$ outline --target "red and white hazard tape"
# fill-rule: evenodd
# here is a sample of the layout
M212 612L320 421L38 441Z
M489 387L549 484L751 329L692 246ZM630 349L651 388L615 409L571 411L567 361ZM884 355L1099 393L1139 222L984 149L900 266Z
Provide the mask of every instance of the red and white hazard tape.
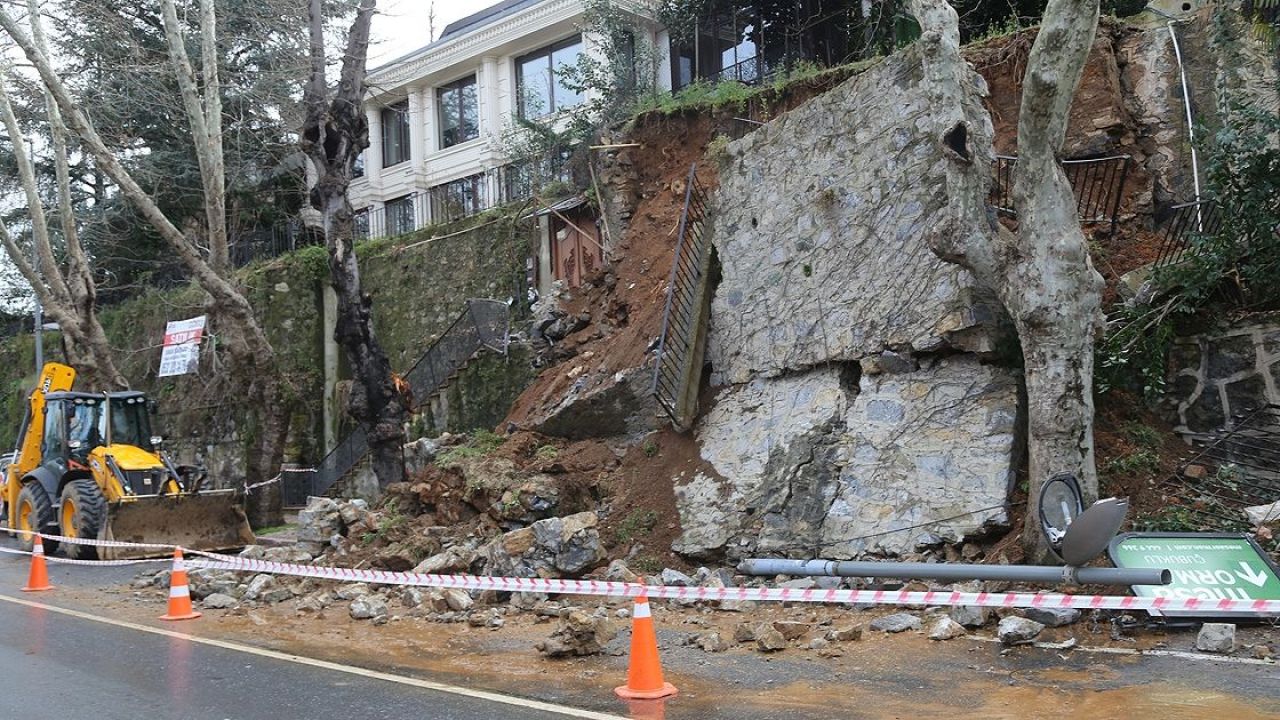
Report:
M86 560L66 558L45 554L46 561L57 564L96 566L125 566L161 562L170 562L171 558L160 558L117 560ZM29 556L34 554L30 551L26 551L10 548L0 547L0 553L7 554Z
M184 549L188 567L324 579L341 582L513 592L620 597L647 597L679 600L826 603L873 605L965 606L1020 608L1061 608L1142 611L1241 612L1280 616L1280 600L1257 600L1081 595L1054 593L966 593L951 591L908 591L832 589L670 587L606 581L428 574L284 563ZM146 545L70 538L79 544L120 547L174 548L170 545ZM93 565L126 564L149 561L72 561L50 558L54 561ZM59 536L41 535L46 539L63 541ZM29 554L5 548L2 552Z

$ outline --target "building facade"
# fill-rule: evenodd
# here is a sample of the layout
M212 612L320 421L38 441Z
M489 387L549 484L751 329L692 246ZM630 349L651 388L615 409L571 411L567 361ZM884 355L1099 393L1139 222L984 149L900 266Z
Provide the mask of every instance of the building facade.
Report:
M447 26L438 40L408 55L369 71L366 106L371 142L362 159L362 175L351 184L350 195L362 232L374 236L403 234L431 223L454 220L506 202L524 199L528 192L517 168L512 167L505 141L518 119L550 123L562 122L569 114L582 111L589 97L569 86L559 69L576 64L580 55L598 56L598 38L584 27L583 0L507 0ZM668 39L656 24L637 11L633 32L654 47L667 47Z

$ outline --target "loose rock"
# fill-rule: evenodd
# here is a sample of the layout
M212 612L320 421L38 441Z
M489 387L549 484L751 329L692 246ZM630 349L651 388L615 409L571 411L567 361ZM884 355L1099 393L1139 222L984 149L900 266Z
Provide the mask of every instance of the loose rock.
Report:
M616 634L616 630L604 619L580 610L575 610L568 613L567 617L563 618L549 638L538 642L534 647L549 657L584 656L600 653Z
M770 626L763 626L756 631L756 640L758 648L763 652L774 652L782 650L787 647L787 642L782 633Z
M1078 621L1081 615L1080 610L1072 608L1027 608L1024 613L1026 617L1047 627L1059 627L1072 624Z
M929 633L929 638L933 640L945 641L964 636L966 632L963 626L948 616L943 616L933 623Z
M772 628L781 633L786 640L795 640L801 637L811 630L811 625L803 622L789 621L777 621L772 624Z
M221 593L214 593L204 598L203 602L204 608L215 609L229 609L237 607L239 603L235 598L229 595Z
M829 630L825 636L827 640L841 642L858 641L862 639L863 629L860 624L851 626Z
M449 609L460 612L468 610L474 605L474 601L468 592L457 588L447 588L442 591L443 597Z
M1235 639L1236 625L1228 623L1204 623L1196 639L1196 649L1203 652L1226 654L1235 650Z
M897 633L909 630L921 630L922 622L920 618L908 613L896 613L891 615L881 617L874 620L870 623L870 629L890 633Z
M351 602L349 613L353 619L370 619L387 615L388 610L386 600L380 596L372 594L368 594L357 598Z
M1036 637L1044 630L1045 625L1019 616L1009 616L1001 620L997 628L997 635L1002 643L1009 646L1031 642Z

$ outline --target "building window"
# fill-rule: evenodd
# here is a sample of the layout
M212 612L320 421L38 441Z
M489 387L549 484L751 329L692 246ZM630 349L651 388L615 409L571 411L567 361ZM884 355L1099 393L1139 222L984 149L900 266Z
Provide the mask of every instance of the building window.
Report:
M579 35L516 59L518 90L518 113L521 118L539 118L577 106L586 99L580 89L570 88L567 83L568 76L564 69L576 67L582 51L582 43Z
M416 229L414 196L410 194L388 201L385 205L387 235L393 237L411 232Z
M476 79L474 75L441 88L437 92L441 132L441 147L446 148L475 139L479 136L477 89Z
M388 168L406 161L410 159L410 127L408 105L407 100L384 108L381 112L382 147L383 155L383 167Z
M354 160L352 174L353 179L365 177L365 153L361 152Z
M484 196L484 174L477 174L433 187L430 191L431 215L433 222L450 222L476 214L485 209Z

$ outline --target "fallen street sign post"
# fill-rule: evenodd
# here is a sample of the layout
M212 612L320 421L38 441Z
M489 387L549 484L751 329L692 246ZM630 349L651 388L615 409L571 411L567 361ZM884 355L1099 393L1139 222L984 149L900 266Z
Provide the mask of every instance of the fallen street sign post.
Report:
M1209 601L1203 610L1173 611L1149 611L1154 615L1159 614L1171 617L1205 617L1209 616L1258 617L1257 613L1245 611L1225 612L1215 610L1210 602L1224 599L1237 600L1280 600L1280 573L1267 557L1265 551L1246 535L1225 533L1126 533L1116 537L1107 551L1116 567L1133 568L1169 568L1173 582L1166 586L1131 586L1138 597L1194 598Z

